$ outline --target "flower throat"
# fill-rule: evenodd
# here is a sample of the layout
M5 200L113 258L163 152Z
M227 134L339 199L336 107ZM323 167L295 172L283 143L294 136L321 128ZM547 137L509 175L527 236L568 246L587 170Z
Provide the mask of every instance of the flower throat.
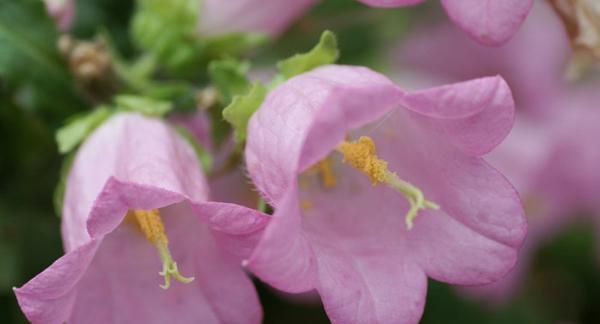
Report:
M156 246L162 261L162 271L158 273L164 277L164 284L159 286L164 289L169 289L171 282L171 277L178 281L185 283L189 283L193 281L194 277L185 277L180 274L176 263L172 257L168 245L168 238L165 232L163 223L160 216L158 209L146 210L130 210L128 215L135 220L139 228L148 240Z
M410 207L405 217L406 225L409 230L413 227L413 222L420 209L439 209L439 206L435 203L426 199L423 193L420 189L408 182L399 178L396 173L389 170L387 161L380 159L377 155L375 144L371 138L367 136L361 136L357 141L345 141L339 144L335 149L343 155L343 162L347 163L368 176L374 186L383 183L400 193L408 200ZM325 159L317 164L321 172L324 188L331 188L335 183L328 159ZM327 167L323 166L322 163L326 163Z

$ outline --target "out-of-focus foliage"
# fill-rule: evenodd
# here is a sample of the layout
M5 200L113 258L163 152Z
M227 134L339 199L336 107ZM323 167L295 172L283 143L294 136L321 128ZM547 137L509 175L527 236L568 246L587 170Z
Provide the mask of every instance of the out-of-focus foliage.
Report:
M2 94L19 106L37 114L46 121L55 125L72 112L80 109L84 106L71 81L71 77L64 61L60 56L57 49L57 41L58 33L53 21L47 17L43 3L35 0L25 0L21 1L0 1L0 70Z

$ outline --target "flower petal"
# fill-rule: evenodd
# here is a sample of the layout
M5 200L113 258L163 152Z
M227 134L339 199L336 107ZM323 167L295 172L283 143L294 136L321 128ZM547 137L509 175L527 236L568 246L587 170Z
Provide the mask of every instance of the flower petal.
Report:
M205 316L202 320L208 322L259 323L261 316L258 301L250 283L239 266L239 258L248 256L268 218L265 214L247 208L226 203L206 202L207 190L202 171L192 147L163 121L135 114L119 114L106 122L91 135L78 152L68 180L63 217L63 237L67 250L66 255L32 281L16 291L28 316L43 323L62 323L72 318L74 322L113 322L112 318L106 321L104 316L127 317L133 314L151 314L153 310L161 310L161 314L148 318L147 322L165 322L165 317L188 316L177 322L197 322L198 318L190 315ZM180 245L171 250L182 268L191 262L189 268L200 274L211 272L198 281L206 290L192 289L211 302L214 298L220 305L197 306L193 297L184 301L181 293L164 293L158 287L158 280L152 286L169 299L148 299L146 306L155 302L173 307L167 313L159 304L143 311L136 307L146 296L129 298L131 285L145 286L135 292L147 292L149 279L142 273L152 273L156 280L161 267L156 249L141 234L131 230L123 220L128 210L160 208L183 201L191 206L187 210L174 212L164 219L166 227L176 228L174 235L169 237L173 245ZM110 297L121 288L127 301L112 306ZM88 319L93 309L103 313ZM114 285L98 284L103 280L114 281ZM107 311L102 307L96 307L100 303L116 312ZM98 243L101 250L92 261ZM204 251L197 256L190 251ZM231 302L219 302L225 298L230 298ZM227 290L222 288L223 281L227 283Z
M423 211L415 221L415 226L408 234L407 240L412 256L429 277L439 281L455 284L487 284L498 280L508 273L515 264L517 257L517 250L513 247L493 240L469 228L441 211Z
M161 269L161 263L156 249L138 230L134 223L126 223L105 237L88 271L81 281L76 301L70 321L74 323L128 323L132 322L155 323L173 322L180 323L260 323L262 316L260 305L252 284L235 259L231 258L224 254L211 234L211 230L197 217L188 204L184 203L160 209L169 241L169 247L182 275L195 277L193 282L185 284L174 281L169 289L164 290L159 287L163 279L158 273Z
M44 0L47 10L49 14L55 21L61 31L68 31L72 25L75 13L75 0Z
M439 80L454 82L489 75L501 75L511 87L519 109L547 111L547 105L552 103L556 93L564 89L564 63L571 54L570 46L566 32L547 2L537 1L525 22L513 39L505 45L498 48L485 47L473 42L462 32L446 23L435 25L424 25L406 40L399 42L393 64L398 66L398 75L402 77L407 74L407 69L420 75L424 73ZM414 75L406 85L414 84ZM452 48L445 56L438 54Z
M144 209L157 208L180 201L187 198L199 203L207 200L208 192L206 183L193 148L163 121L130 113L114 116L97 129L85 142L78 151L68 178L63 210L63 238L67 251L87 241L91 237L104 235L117 226L125 215L127 208L140 208Z
M277 207L277 202L294 182L298 171L308 167L333 149L344 137L347 130L380 118L397 104L402 93L393 83L383 76L368 69L359 67L331 65L319 68L288 80L285 84L270 92L261 107L250 120L248 141L246 149L246 162L249 173L257 188L269 202ZM329 136L323 136L322 131L327 131Z
M332 323L417 323L421 317L424 308L427 285L427 279L423 272L400 252L384 255L377 253L364 253L360 255L349 255L339 250L319 246L317 252L319 263L319 284L318 288L327 313Z
M215 35L236 32L260 32L270 34L279 34L289 25L313 5L317 0L299 0L291 1L269 0L230 0L226 1L220 0L203 0L200 11L199 28L200 32L209 35Z
M442 3L452 20L479 42L485 45L500 45L508 41L518 29L526 17L533 4L533 0L505 0L501 1L493 0L442 0Z
M424 2L424 0L358 0L358 1L370 6L377 7L385 7L389 8L394 7L398 7L414 5Z
M35 324L42 323L64 323L68 319L76 299L78 289L77 284L89 266L98 247L100 241L92 240L68 253L56 261L45 270L23 286L19 288L14 289L19 305L29 321Z
M289 292L302 292L314 288L316 283L316 272L314 256L309 242L302 232L298 201L298 192L293 189L285 195L280 204L257 247L247 263L247 267L260 278L279 289Z
M426 197L441 206L440 210L477 233L502 244L517 249L523 241L526 231L526 223L520 199L515 189L500 173L486 163L481 157L467 155L461 150L448 143L449 138L431 126L432 120L435 125L437 120L414 113L400 110L380 125L377 131L372 133L373 139L378 146L378 154L389 162L389 168L395 171L399 176L420 188ZM435 219L437 211L428 210L423 213ZM413 230L417 227L424 217L417 216Z
M404 98L404 103L408 109L438 120L433 123L459 148L472 155L481 155L487 153L497 146L509 133L513 124L515 107L510 89L504 80L500 77L489 77L408 93Z

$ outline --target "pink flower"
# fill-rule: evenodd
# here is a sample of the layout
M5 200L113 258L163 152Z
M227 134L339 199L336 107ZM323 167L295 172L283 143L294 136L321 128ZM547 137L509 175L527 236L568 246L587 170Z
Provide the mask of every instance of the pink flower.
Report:
M251 0L205 0L201 2L201 12L199 22L199 29L202 34L215 35L236 32L258 32L273 35L278 35L297 18L307 11L317 0L296 0L292 1L272 0L261 1Z
M257 239L266 220L262 214L238 205L208 201L208 189L193 148L164 122L135 114L119 114L106 122L90 136L77 153L68 181L64 202L62 232L66 254L22 287L15 290L19 304L29 320L34 323L111 323L118 322L163 323L167 322L186 323L259 323L262 316L258 299L251 282L239 266L240 257L247 255Z
M490 46L500 45L508 41L518 29L530 10L534 0L441 0L442 3L451 19L462 29L480 43ZM413 5L423 2L425 0L358 0L368 5L379 7L397 7Z
M211 136L212 126L210 122L210 117L204 108L200 108L193 113L183 114L177 115L171 119L172 122L187 129L195 138L211 155L213 159L213 166L208 182L211 189L212 199L216 201L225 201L252 208L256 208L258 204L259 198L246 174L243 164L243 160L236 150L236 144L233 133L219 145L213 142Z
M263 236L247 263L248 268L264 281L282 290L294 293L317 289L332 323L416 323L422 314L425 298L427 277L455 284L481 284L496 281L511 269L526 231L526 225L517 193L503 176L482 160L481 155L490 152L507 134L512 126L514 108L510 90L500 77L491 77L415 92L405 92L383 76L366 68L334 65L322 67L291 79L272 91L250 121L246 151L247 167L254 184L276 210Z
M527 275L532 257L539 247L555 238L566 227L572 223L590 221L581 216L593 216L591 222L600 225L600 202L597 197L600 190L600 175L597 171L600 160L600 149L596 142L600 133L597 124L600 119L598 84L573 94L573 92L554 99L554 104L545 107L549 110L544 118L522 114L508 138L488 158L515 183L525 203L530 228L527 241L521 252L518 265L506 278L490 285L467 289L469 294L479 297L487 297L498 304L508 301L519 288Z
M53 17L59 27L62 31L66 31L71 27L73 20L75 8L75 0L44 0L49 14Z
M600 207L597 195L600 190L600 179L596 169L600 162L600 148L594 142L600 135L596 123L600 120L598 82L587 85L569 86L564 81L562 69L569 56L569 40L558 19L546 2L535 5L523 27L507 45L497 50L483 49L473 45L461 34L450 30L445 26L435 27L405 42L395 53L395 62L407 63L405 67L399 66L399 74L404 75L408 66L414 75L424 74L430 79L438 79L433 83L446 82L493 73L501 74L517 90L515 96L519 109L515 126L505 141L487 157L514 184L524 200L529 222L528 238L520 254L518 266L502 280L487 286L468 289L470 293L480 297L485 296L496 302L506 302L520 286L528 271L531 257L539 247L556 236L565 226L580 219L574 217L577 210L597 215ZM442 59L436 54L451 44L456 48ZM599 221L600 217L594 217L592 221Z
M564 89L563 67L570 54L568 37L559 20L547 3L537 2L519 32L506 44L499 48L487 48L478 46L448 24L431 25L423 26L401 43L395 50L390 63L397 70L396 74L401 77L406 75L408 69L418 75L427 75L441 82L454 82L461 80L480 77L486 75L501 74L512 87L518 109L531 111L535 110L544 115L546 105L552 103L554 94ZM447 55L439 56L440 51L448 51Z

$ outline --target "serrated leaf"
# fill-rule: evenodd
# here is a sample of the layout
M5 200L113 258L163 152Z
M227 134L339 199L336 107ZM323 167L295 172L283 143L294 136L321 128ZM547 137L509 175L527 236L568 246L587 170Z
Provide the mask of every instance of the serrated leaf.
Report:
M242 62L231 59L227 60L213 61L209 64L208 71L212 82L217 88L225 103L229 104L235 95L247 93L252 86L246 75L250 67L249 62Z
M332 32L327 30L322 33L319 43L311 50L309 52L295 55L278 63L278 67L282 75L287 79L299 74L309 71L319 66L333 63L339 58L339 52L337 46L337 41L335 36Z
M112 113L107 107L100 107L90 112L78 115L70 119L70 121L56 132L56 139L60 153L64 154L70 152L82 142L84 141L87 136L107 119Z
M232 124L235 131L238 142L243 142L246 136L247 124L249 120L254 113L261 105L267 93L267 88L258 82L251 87L251 88L247 94L235 96L232 101L223 111L223 116L225 120Z
M153 99L145 97L132 95L120 95L115 98L116 107L119 111L138 112L150 116L158 117L162 117L173 109L173 105L171 102L158 100Z

